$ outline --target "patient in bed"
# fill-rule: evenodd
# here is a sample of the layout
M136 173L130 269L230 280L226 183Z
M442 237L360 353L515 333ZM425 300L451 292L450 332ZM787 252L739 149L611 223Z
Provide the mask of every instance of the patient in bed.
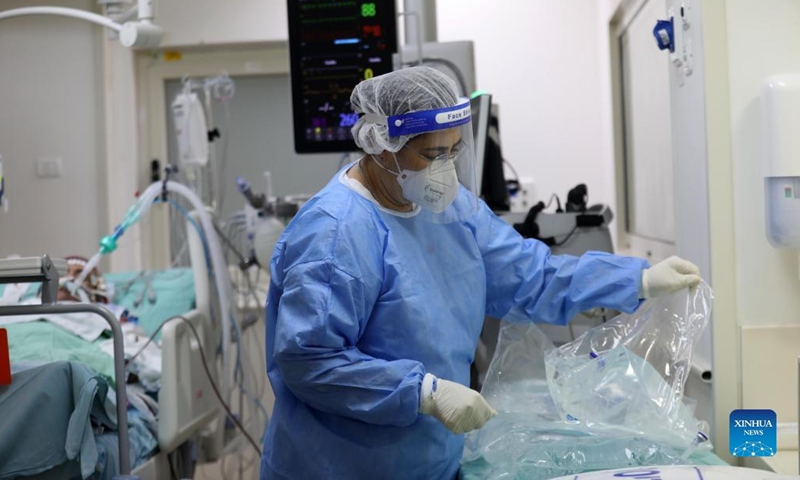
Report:
M8 331L10 359L15 377L11 387L0 388L0 479L23 475L39 479L91 478L111 480L119 472L116 420L106 412L114 412L114 342L109 333L109 326L104 319L93 313L44 313L33 315L0 316L0 325ZM135 360L127 361L125 382L128 395L128 428L131 462L134 467L143 463L158 448L157 405L150 393L160 390L161 372L161 349L158 342L146 343L150 335L138 326L138 320L114 299L114 274L106 279L96 267L76 289L72 286L87 266L87 259L79 256L65 257L69 269L60 279L56 298L59 303L83 302L101 304L115 315L121 324L125 356L129 359L139 352ZM0 295L8 304L35 305L41 296L41 286L34 284L0 285ZM65 401L52 402L51 398L60 398ZM9 286L15 290L6 295Z
M12 362L26 361L49 362L64 360L84 363L113 384L114 379L113 370L114 343L108 322L92 312L62 314L54 313L23 316L0 316L0 326L7 328L11 345L10 354ZM83 272L88 262L86 258L74 255L66 257L68 271L59 281L57 303L69 303L74 302L100 304L116 317L121 326L126 357L136 356L135 360L128 361L127 368L131 380L137 381L148 391L158 391L160 387L161 369L161 349L159 341L149 342L149 338L160 323L175 314L152 315L152 304L149 310L142 309L150 318L149 328L142 328L139 318L130 305L124 306L114 299L114 291L127 293L134 281L125 281L126 288L114 288L114 274L107 282L99 269L95 267L77 289L74 282ZM25 293L15 304L37 304L41 295L41 287ZM184 306L181 314L189 309Z

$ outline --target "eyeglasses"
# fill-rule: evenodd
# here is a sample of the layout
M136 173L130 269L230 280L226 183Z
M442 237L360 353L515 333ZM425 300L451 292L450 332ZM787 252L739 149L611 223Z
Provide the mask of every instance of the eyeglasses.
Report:
M461 138L456 144L451 147L449 152L440 154L433 157L423 154L407 145L403 146L408 149L414 153L421 158L427 161L432 163L432 162L448 160L455 160L465 147L466 143Z

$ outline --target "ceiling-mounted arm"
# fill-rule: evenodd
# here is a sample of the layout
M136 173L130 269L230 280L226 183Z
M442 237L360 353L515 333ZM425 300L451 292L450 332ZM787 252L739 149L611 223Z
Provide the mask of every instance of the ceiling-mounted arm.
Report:
M126 22L122 24L116 22L112 19L92 12L70 8L45 6L39 7L26 7L4 11L0 11L0 20L21 16L36 15L55 15L85 20L102 26L119 33L120 41L124 47L145 49L158 47L163 36L163 30L152 22L153 16L153 0L137 0L138 20Z
M0 11L0 20L21 16L36 15L53 15L62 16L86 20L118 32L122 30L123 26L106 17L95 13L77 9L60 7L44 7L26 7L4 11Z

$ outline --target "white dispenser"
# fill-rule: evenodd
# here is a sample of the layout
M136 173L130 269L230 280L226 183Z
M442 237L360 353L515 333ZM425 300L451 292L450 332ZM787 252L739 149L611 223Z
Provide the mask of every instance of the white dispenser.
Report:
M764 161L766 224L767 237L772 245L777 248L800 248L800 73L772 76L766 80L763 88L762 97L764 117L764 144L765 152Z

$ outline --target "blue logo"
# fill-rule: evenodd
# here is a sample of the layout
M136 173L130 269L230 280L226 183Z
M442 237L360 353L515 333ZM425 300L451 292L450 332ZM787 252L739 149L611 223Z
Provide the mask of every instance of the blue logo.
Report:
M734 410L729 417L730 422L729 441L731 455L737 457L765 457L774 456L777 452L777 421L775 412L771 410L742 410Z

